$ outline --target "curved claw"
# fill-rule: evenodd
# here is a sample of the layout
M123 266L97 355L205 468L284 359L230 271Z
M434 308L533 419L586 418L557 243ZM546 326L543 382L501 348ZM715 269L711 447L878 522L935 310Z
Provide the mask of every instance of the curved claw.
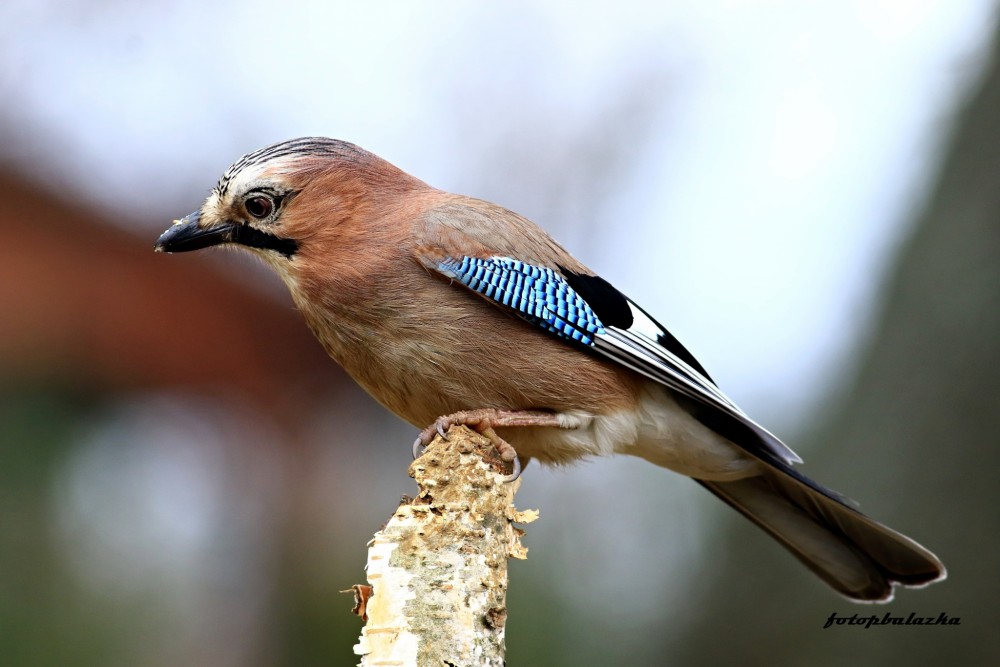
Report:
M428 428L421 432L413 443L412 450L414 460L419 457L430 443L432 439L433 432ZM439 419L434 425L432 425L437 434L447 442L448 438L443 421Z
M519 457L515 456L512 462L512 473L504 478L503 483L510 483L516 480L520 477L522 470L521 462Z

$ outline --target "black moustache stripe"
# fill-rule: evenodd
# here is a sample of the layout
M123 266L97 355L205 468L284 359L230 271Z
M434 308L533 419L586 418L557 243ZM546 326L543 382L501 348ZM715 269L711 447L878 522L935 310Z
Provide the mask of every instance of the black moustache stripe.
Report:
M289 258L293 257L298 249L298 243L294 239L284 238L262 231L244 224L239 224L234 226L231 237L232 242L250 247L274 250Z

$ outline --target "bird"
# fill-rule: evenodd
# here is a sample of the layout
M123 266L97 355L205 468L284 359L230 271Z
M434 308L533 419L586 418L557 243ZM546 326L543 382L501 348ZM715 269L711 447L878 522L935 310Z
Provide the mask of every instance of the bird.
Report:
M522 460L558 465L594 457L630 454L691 478L773 537L833 590L855 602L890 601L897 586L921 587L947 577L943 563L922 545L860 512L852 501L798 472L799 456L726 397L695 357L645 310L573 256L535 223L497 204L437 189L350 142L322 137L304 137L276 143L244 155L226 170L197 211L175 221L155 242L155 251L175 253L222 245L247 251L272 268L286 285L298 310L329 356L382 405L420 430L417 449L452 425L467 425L489 437L517 475Z

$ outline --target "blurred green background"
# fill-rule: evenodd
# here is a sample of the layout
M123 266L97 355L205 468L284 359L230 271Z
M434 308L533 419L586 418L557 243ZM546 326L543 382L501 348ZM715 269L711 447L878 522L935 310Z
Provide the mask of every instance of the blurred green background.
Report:
M491 199L530 216L672 329L734 398L804 456L806 473L860 501L862 509L934 549L949 568L948 581L877 607L853 605L835 596L768 538L686 480L636 460L595 461L559 471L528 467L518 504L542 510L525 539L530 559L512 563L507 640L511 665L884 665L1000 665L996 613L999 493L993 479L1000 428L1000 67L995 52L993 2L798 2L554 3L386 3L374 8L252 2L6 2L0 9L0 518L0 665L200 666L351 665L360 625L343 590L363 580L367 541L413 484L405 475L414 431L372 402L320 351L275 279L249 260L222 252L168 257L151 253L157 232L196 207L226 166L248 150L290 137L317 133L355 141L438 187ZM960 616L959 627L822 627L830 613Z

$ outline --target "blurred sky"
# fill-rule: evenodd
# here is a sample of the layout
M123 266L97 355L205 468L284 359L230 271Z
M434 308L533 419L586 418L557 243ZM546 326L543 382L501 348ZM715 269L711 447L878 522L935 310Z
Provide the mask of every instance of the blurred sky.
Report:
M246 151L287 138L313 134L347 138L438 187L492 199L534 219L671 329L705 364L728 393L781 436L802 426L814 404L851 365L847 354L864 335L883 269L936 168L936 152L953 113L974 80L993 24L994 4L985 0L759 0L683 0L672 2L342 3L164 2L4 0L0 16L0 159L109 213L152 241L169 220L194 210L224 169ZM197 561L216 568L261 539L254 515L244 525L215 515L217 486L232 466L212 443L224 440L205 424L199 432L162 431L150 414L198 409L163 397L125 403L82 441L55 493L63 534L95 588L107 585L107 551L88 559L76 537L97 534L100 546L127 538L121 562ZM580 574L593 587L553 587L553 595L580 596L577 607L605 622L586 596L601 586L632 609L662 604L661 587L684 587L680 579L655 582L629 579L634 562L614 558L619 544L634 542L635 524L649 525L647 557L666 570L697 558L697 524L685 491L621 494L622 485L661 487L662 472L636 461L587 466L572 479L541 471L522 493L523 504L543 506L545 527L533 533L533 547L549 539L550 568L571 579L582 564L557 554L588 553L600 564L602 576ZM372 480L386 463L349 461L359 484ZM112 506L127 506L136 516L102 534ZM219 543L218 525L234 526L216 561L198 552ZM676 502L670 528L662 526L662 502ZM575 487L573 506L546 498ZM614 497L619 513L601 516L599 507ZM127 472L105 480L102 471L112 464ZM256 471L277 465L269 460L245 463Z
M974 74L992 19L992 3L981 0L758 1L692 0L658 3L555 2L435 3L290 3L277 8L265 2L48 2L8 0L0 11L0 72L5 136L0 154L40 177L142 223L157 226L194 208L224 168L244 152L273 141L311 133L341 137L367 147L440 188L496 197L550 229L576 254L644 305L699 355L727 391L763 418L796 425L795 415L824 389L814 378L827 376L862 330L881 266L932 169L939 133ZM504 170L506 154L566 170L609 136L625 142L612 170L585 172L577 188L604 193L599 211L575 218L518 195L519 174ZM616 117L613 111L638 98L641 113ZM624 122L641 125L623 133Z

